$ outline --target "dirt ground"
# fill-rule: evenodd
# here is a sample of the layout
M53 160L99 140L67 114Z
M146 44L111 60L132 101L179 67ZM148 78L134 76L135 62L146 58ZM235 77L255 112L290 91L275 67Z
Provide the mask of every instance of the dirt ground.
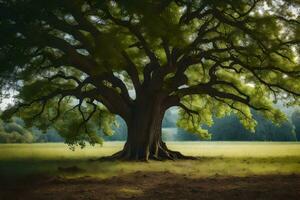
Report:
M182 200L187 199L254 199L300 199L300 175L274 175L262 176L240 177L221 177L217 175L210 178L192 178L186 175L180 175L167 172L153 172L151 173L139 172L134 173L102 180L89 177L85 177L73 179L66 179L57 177L53 178L41 177L29 178L22 183L14 184L8 184L2 181L0 191L0 200L12 200L16 199L25 200L30 199L57 200L102 199L106 200L123 199L135 199L139 200L150 199L156 200L161 199L165 200L170 199L178 199Z

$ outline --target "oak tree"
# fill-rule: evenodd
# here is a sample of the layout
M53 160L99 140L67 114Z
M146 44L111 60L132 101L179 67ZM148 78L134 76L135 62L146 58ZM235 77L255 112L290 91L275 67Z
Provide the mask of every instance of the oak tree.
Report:
M122 117L127 124L128 136L123 150L115 154L110 158L139 160L158 159L177 159L186 158L179 152L169 150L162 140L161 124L165 111L174 106L179 108L178 126L205 138L209 138L209 133L200 126L203 124L212 125L212 116L221 117L235 112L247 129L254 130L256 123L251 114L250 109L254 109L278 124L285 119L285 115L273 107L274 102L283 98L291 105L299 104L300 86L300 67L299 62L300 42L299 1L295 0L102 0L0 0L0 7L0 81L2 99L10 92L14 90L16 103L4 112L3 119L15 114L22 117L28 126L34 126L45 130L50 126L55 127L70 145L102 142L96 131L101 130L108 135L113 134L111 126L115 125L115 115Z

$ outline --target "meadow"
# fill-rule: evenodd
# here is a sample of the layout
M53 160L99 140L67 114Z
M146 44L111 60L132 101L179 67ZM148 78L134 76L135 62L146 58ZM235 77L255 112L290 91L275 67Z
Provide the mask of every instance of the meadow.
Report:
M43 174L59 176L70 178L73 177L90 176L100 178L108 178L114 176L126 174L138 171L167 172L187 175L191 177L232 176L266 175L271 174L300 174L300 143L274 142L169 142L168 146L172 149L180 151L186 155L198 156L199 160L179 161L166 161L160 162L154 161L150 161L146 163L138 162L110 162L90 161L98 158L112 154L122 148L123 142L106 142L101 146L87 146L83 149L78 147L74 151L70 150L66 144L58 143L36 144L6 144L0 145L0 176L10 179L26 177L28 175L39 175ZM79 168L76 170L58 170L73 167Z
M168 142L168 146L172 149L180 151L185 154L197 157L197 160L133 162L107 161L92 161L104 156L110 155L122 148L124 142L106 142L101 146L88 146L83 149L77 148L73 151L69 149L67 145L60 143L34 144L6 144L0 145L0 199L26 199L62 199L101 199L105 200L110 199L196 199L240 199L297 199L300 194L300 143L274 142Z

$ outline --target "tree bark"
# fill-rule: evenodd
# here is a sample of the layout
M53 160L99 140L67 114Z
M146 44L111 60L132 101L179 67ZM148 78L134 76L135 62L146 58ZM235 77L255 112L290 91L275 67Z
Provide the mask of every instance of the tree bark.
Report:
M125 119L127 124L128 132L127 140L124 146L123 150L109 157L103 159L122 160L135 160L146 161L150 159L157 160L165 160L169 159L171 160L192 158L184 156L179 152L169 150L166 145L162 138L162 122L166 109L164 105L165 95L157 94L152 96L148 95L143 95L143 98L138 98L135 103L132 109L132 114L130 119Z

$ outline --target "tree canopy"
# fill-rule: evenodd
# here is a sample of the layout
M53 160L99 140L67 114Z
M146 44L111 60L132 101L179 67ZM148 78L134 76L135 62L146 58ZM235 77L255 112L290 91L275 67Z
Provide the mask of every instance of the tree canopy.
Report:
M115 125L115 115L122 116L131 132L139 132L140 136L128 137L134 143L136 137L159 141L161 122L165 110L176 105L180 110L180 116L177 123L179 127L207 138L210 134L198 124L212 125L214 115L218 117L236 113L245 127L253 131L256 124L249 109L257 110L269 119L277 123L284 121L285 115L272 105L279 99L286 99L289 105L299 105L300 85L300 63L299 59L300 41L299 1L293 0L134 0L53 0L49 1L31 0L2 0L0 4L0 81L2 97L6 96L4 91L17 91L16 104L4 113L5 117L18 113L26 122L28 126L35 126L44 129L52 125L56 128L69 144L100 143L101 139L95 133L99 128L109 135L113 134L111 126ZM164 144L155 145L150 142L156 151ZM148 151L139 150L138 157ZM146 146L147 141L138 141Z

